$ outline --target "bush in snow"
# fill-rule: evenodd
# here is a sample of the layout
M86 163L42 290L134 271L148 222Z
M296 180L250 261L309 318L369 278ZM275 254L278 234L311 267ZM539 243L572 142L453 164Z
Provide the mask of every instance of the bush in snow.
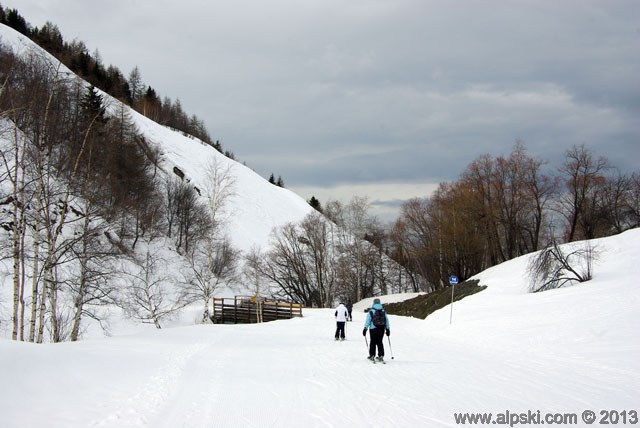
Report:
M530 282L529 289L530 292L536 292L563 287L565 284L575 282L586 282L592 278L593 268L593 263L596 257L596 251L587 240L581 247L579 244L568 244L561 247L554 239L551 244L531 258L527 268Z

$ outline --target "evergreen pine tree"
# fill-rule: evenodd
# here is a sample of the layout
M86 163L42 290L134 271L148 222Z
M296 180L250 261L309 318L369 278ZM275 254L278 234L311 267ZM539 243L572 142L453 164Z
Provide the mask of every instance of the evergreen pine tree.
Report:
M16 9L8 9L5 13L4 21L3 23L19 32L24 35L29 36L29 26L24 18L20 14Z
M317 211L321 213L323 212L323 210L320 201L314 196L313 195L309 201L308 200L309 205Z
M92 85L88 88L87 93L84 97L82 101L82 106L84 109L86 116L91 120L95 117L99 121L103 123L107 122L106 113L106 109L103 102L103 97L98 91L96 87Z
M133 70L129 73L128 83L130 91L130 96L133 104L137 103L144 95L144 85L142 81L141 74L138 67L136 65ZM151 90L150 86L148 90Z

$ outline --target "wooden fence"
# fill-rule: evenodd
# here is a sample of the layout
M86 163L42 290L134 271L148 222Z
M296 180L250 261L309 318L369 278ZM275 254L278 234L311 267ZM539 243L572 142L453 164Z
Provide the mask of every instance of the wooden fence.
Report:
M295 317L302 317L302 305L296 303L281 301L261 299L256 299L255 297L237 296L233 298L213 298L213 312L212 321L215 323L253 323L271 321L281 319L289 319Z

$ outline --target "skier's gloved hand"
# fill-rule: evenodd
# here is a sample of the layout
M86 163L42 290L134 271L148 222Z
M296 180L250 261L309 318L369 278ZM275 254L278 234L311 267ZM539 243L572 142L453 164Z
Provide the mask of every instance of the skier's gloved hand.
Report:
M367 329L365 328L364 328L362 333L364 337L365 336L366 336Z
M386 329L385 334L386 332L386 336L390 336L390 329Z

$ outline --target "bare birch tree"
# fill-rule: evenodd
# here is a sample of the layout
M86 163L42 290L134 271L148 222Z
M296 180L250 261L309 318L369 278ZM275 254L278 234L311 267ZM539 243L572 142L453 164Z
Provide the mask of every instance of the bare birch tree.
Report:
M153 323L156 328L160 329L164 320L170 319L189 303L179 288L174 285L177 281L167 270L166 261L162 258L159 249L154 249L155 243L149 239L146 243L146 250L142 256L132 258L133 268L125 275L130 282L124 288L122 295L118 300L118 304L130 318L146 323Z
M215 293L222 284L233 284L237 281L240 256L239 250L235 249L228 238L216 238L212 236L200 240L197 244L192 246L191 252L186 256L190 268L185 274L185 279L182 287L186 298L190 302L200 301L203 305L202 323L208 322L211 315L209 309Z
M80 337L83 318L88 317L97 321L102 324L103 318L98 309L114 302L115 286L113 279L115 272L115 259L119 254L117 248L110 242L105 233L105 226L99 216L99 211L91 201L85 200L83 205L81 226L77 229L78 239L76 243L71 249L75 263L77 273L72 275L66 283L66 287L73 302L72 324L70 334L70 341L77 341Z
M190 301L200 300L204 306L202 322L207 322L210 318L209 307L216 290L223 284L232 284L236 282L239 274L238 269L240 258L240 251L234 248L229 238L223 235L223 225L225 221L225 208L230 199L235 193L235 181L229 166L225 166L215 157L207 167L204 200L203 206L208 214L207 228L203 230L202 235L193 240L190 251L186 255L190 269L185 274L184 290Z

